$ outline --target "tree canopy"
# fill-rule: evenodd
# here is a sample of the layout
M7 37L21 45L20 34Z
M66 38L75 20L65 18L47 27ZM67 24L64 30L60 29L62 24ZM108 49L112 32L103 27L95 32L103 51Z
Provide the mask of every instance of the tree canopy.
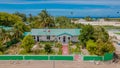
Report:
M101 56L105 54L106 53L113 53L115 50L115 48L110 41L104 42L102 40L98 40L97 42L92 41L94 40L91 40L87 41L87 49L91 55L100 55Z
M17 22L22 22L22 21L21 17L20 17L16 15L3 12L0 12L0 25L4 26L2 25L7 26L12 26Z
M35 42L32 36L30 35L27 36L26 35L22 41L21 47L26 50L27 54L28 53L30 52L32 47L34 46Z
M16 12L12 14L19 16L20 18L21 16L22 21L24 22L28 21L27 20L26 14L18 12Z
M81 44L85 47L86 47L86 43L89 39L93 39L94 38L93 33L94 35L94 28L90 25L85 25L83 28L82 26L82 30L80 32L79 39Z
M46 44L44 48L46 53L49 54L52 52L52 48L50 44Z
M110 53L114 52L115 48L112 43L110 39L109 40L109 35L108 34L105 30L105 29L100 26L94 26L94 27L90 25L85 25L80 32L81 32L80 36L79 37L80 42L82 46L83 46L88 50L90 54L95 55L104 55L106 53Z

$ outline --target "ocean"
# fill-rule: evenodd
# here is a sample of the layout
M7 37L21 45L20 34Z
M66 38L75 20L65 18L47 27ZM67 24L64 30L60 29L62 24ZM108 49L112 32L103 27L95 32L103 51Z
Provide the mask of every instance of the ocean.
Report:
M116 12L119 12L120 11L119 8L120 10L120 5L116 6L112 5L114 6L108 5L103 5L105 4L100 5L99 3L99 5L95 4L66 4L62 3L64 4L60 3L41 3L33 4L35 3L26 4L22 3L24 4L9 4L1 3L0 6L0 12L4 12L13 13L19 11L17 12L25 13L27 15L31 13L31 14L36 15L39 13L40 13L41 10L46 9L50 15L55 16L63 16L72 17L76 17L76 18L88 16L95 17L120 17L120 14Z

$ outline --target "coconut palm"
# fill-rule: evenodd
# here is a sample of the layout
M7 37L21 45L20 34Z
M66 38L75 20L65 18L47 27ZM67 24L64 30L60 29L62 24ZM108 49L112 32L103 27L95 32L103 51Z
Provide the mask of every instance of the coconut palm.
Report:
M41 22L41 26L46 27L50 27L50 26L53 22L53 21L52 17L48 14L46 10L42 10L41 13L40 12L38 17L40 22Z
M20 38L22 35L24 31L24 24L20 22L16 23L14 26L14 31L13 29L14 33L14 38Z

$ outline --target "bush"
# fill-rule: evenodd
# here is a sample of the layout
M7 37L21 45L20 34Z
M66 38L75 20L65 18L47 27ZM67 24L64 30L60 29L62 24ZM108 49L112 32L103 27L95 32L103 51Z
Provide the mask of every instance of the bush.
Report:
M0 50L0 55L4 55L3 54Z
M25 49L23 49L18 53L23 55L27 54L27 51Z
M62 55L62 47L60 47L59 50L58 54L61 55Z
M56 46L54 47L61 48L62 44L58 42L54 45Z
M44 48L46 53L48 54L52 53L52 48L50 44L46 44Z
M14 44L18 43L20 41L18 39L14 38L13 40L6 42L7 47L6 45L7 48L13 45Z

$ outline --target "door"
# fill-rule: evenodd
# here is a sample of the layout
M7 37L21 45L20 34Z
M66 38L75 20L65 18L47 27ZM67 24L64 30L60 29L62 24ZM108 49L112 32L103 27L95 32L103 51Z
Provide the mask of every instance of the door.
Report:
M39 41L39 36L37 36L37 41Z
M66 41L66 36L63 36L63 43L67 42Z

